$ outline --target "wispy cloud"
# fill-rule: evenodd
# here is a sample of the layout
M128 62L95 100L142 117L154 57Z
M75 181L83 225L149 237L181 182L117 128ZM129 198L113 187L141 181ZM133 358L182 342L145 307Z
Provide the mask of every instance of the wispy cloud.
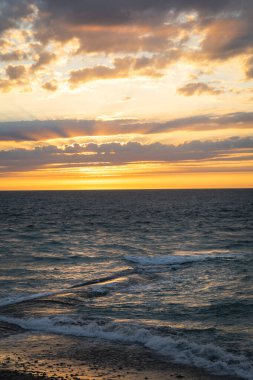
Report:
M222 115L199 115L188 117L175 119L163 122L147 122L139 120L113 120L109 121L91 120L57 120L4 122L0 122L0 141L43 141L58 138L71 138L80 136L112 136L124 134L156 134L169 132L177 130L210 130L234 127L232 128L242 129L253 128L253 112L238 112Z
M177 58L179 54L175 53L173 54L168 54L154 55L151 57L143 56L139 58L135 58L130 56L127 56L123 58L118 58L114 59L112 67L105 66L101 65L90 68L87 68L76 70L71 71L69 81L70 85L75 86L80 83L88 82L94 80L100 79L123 78L136 76L140 76L159 77L163 75L161 70L173 63Z
M223 91L214 87L211 85L205 83L197 82L192 82L194 83L189 83L178 89L178 93L185 96L189 96L205 94L214 95L218 95L222 93Z

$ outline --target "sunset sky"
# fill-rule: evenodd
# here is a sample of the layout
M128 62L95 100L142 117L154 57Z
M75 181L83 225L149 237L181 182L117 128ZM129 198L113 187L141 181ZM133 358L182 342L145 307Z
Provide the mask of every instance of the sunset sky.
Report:
M0 0L0 190L45 189L198 188L253 187L253 0L29 0Z

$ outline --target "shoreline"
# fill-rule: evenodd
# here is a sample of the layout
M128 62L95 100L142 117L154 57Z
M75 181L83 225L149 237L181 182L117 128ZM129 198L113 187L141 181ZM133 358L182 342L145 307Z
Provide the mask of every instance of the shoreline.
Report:
M134 380L176 380L180 379L187 380L237 380L241 378L222 377L209 375L206 374L194 373L194 370L190 371L187 371L183 368L176 369L171 369L167 371L149 370L145 370L137 372L132 372L123 370L119 373L115 372L99 374L99 370L87 371L85 375L74 375L70 374L50 376L39 375L35 375L31 373L27 373L19 372L15 370L11 371L7 370L0 370L0 380L67 380L71 379L76 380L111 380L115 379Z
M176 380L180 379L187 380L235 380L241 379L238 377L212 375L199 368L194 368L172 363L157 355L152 351L137 344L133 344L129 345L120 343L88 338L82 338L34 332L24 332L19 334L6 337L0 340L0 380L94 380L110 380L114 379L135 380Z

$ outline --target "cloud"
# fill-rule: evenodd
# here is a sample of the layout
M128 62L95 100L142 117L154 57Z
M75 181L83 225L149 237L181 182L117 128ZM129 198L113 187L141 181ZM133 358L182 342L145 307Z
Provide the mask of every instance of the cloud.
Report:
M43 88L48 91L53 92L57 91L58 87L58 86L56 81L51 81L53 82L47 82L42 85L42 89Z
M23 65L8 65L5 70L6 76L5 78L0 78L0 90L3 92L7 92L11 91L14 87L23 87L23 89L27 87L28 82L27 71L25 66Z
M194 12L197 16L193 22L203 28L208 27L208 33L203 45L206 50L215 48L214 38L219 32L219 37L216 41L216 47L221 53L221 47L230 50L237 49L240 44L242 50L252 43L252 27L251 18L253 11L253 6L251 0L243 0L239 2L234 0L212 0L204 2L200 0L110 0L104 2L100 0L76 0L72 2L68 0L31 0L1 0L1 27L4 31L9 28L22 27L22 20L35 13L37 8L37 17L32 19L35 33L39 40L47 41L53 39L61 41L65 41L74 37L85 37L85 31L101 32L99 36L103 37L103 33L112 31L117 39L117 31L123 35L125 31L129 32L135 28L135 38L138 33L138 28L143 34L144 26L146 32L156 32L163 27L165 22L169 32L172 25L178 25L182 28L192 26L192 21L185 16ZM220 34L222 25L230 27L225 33ZM113 34L109 38L113 45Z
M0 78L0 90L3 92L7 92L11 91L14 87L21 87L25 89L29 82L26 66L22 65L10 65L6 67L5 71L6 77L4 78Z
M247 0L239 3L233 0L209 0L204 2L200 0L119 0L109 0L105 3L100 0L86 0L85 2L81 0L77 0L71 3L67 0L45 0L38 5L44 18L52 17L53 21L58 20L70 25L96 24L97 25L125 25L131 23L156 24L165 20L167 12L171 11L178 12L198 11L203 17L209 17L218 13L229 11L232 9L240 9L243 3L247 4Z
M221 59L223 60L237 55L244 54L248 51L253 48L253 31L252 22L248 19L237 19L223 20L218 20L213 23L208 29L204 40L201 47L204 54L210 59ZM224 34L224 29L226 31Z
M154 55L151 57L144 56L137 58L127 56L123 58L118 58L114 59L113 63L113 67L106 66L100 65L90 68L86 68L78 70L71 71L70 75L69 82L71 86L75 86L79 84L94 80L121 78L136 76L141 76L158 77L162 75L161 70L167 66L175 61L177 54L165 54L161 55Z
M154 52L183 48L183 41L187 41L194 32L200 34L203 40L199 50L193 53L200 59L226 59L236 55L244 53L253 48L253 28L252 24L253 8L252 2L248 0L237 1L233 0L210 1L190 0L108 0L104 3L99 0L76 0L72 2L65 0L46 0L42 2L38 2L39 14L35 27L37 38L44 43L53 40L65 42L75 37L79 39L80 47L79 52L103 52L110 53L147 51Z
M235 158L233 154L247 153L246 160L253 160L253 137L248 137L242 138L236 137L224 140L210 141L203 142L201 141L193 141L176 146L157 143L145 145L135 142L129 142L126 144L113 143L101 144L100 145L91 143L83 145L75 144L61 149L55 146L38 147L30 150L26 149L17 149L6 151L0 151L1 169L2 174L14 172L29 171L44 168L50 168L50 165L57 165L58 168L65 167L78 167L94 165L125 165L130 163L145 162L179 163L187 162L188 165L197 161L214 160L229 160L231 161L240 160L240 158Z
M248 79L252 79L253 77L253 56L252 56L247 60L246 65L246 75Z
M0 53L0 61L5 62L18 61L22 61L28 59L28 55L21 50L14 50L14 51L6 53Z
M27 0L1 0L0 9L0 34L5 32L7 30L13 28L18 28L23 20L32 14L34 11L33 4L34 6L35 2Z
M42 69L46 66L55 61L57 57L56 54L46 51L42 51L37 57L37 59L35 63L31 66L31 69L34 71Z
M0 89L4 92L10 91L17 87L21 87L24 89L34 78L35 73L46 68L46 66L53 62L57 59L56 54L47 51L43 51L36 55L36 62L31 65L28 64L24 65L15 65L9 64L5 69L5 78L0 79ZM0 54L0 59L7 61L20 60L27 59L28 55L18 50L10 53ZM52 79L51 84L48 83L42 86L49 91L57 91L56 81Z
M179 88L177 92L182 95L187 96L200 95L204 93L205 94L214 95L218 95L224 92L208 84L199 82L194 82L196 83L189 83L184 86L180 88Z
M75 2L61 1L44 1L38 4L39 10L39 16L35 25L36 38L44 44L48 43L51 40L65 42L75 37L79 40L80 47L79 52L100 52L113 53L122 52L135 53L141 51L166 51L171 44L168 39L170 35L175 37L178 32L173 27L168 25L164 26L165 15L170 9L166 1L146 1L145 5L142 1L110 0L106 2L95 0L94 2L90 0L86 1L75 0ZM156 24L156 28L151 27Z
M227 128L253 128L253 112L238 112L222 115L199 115L188 117L175 119L163 122L148 122L136 120L113 120L109 121L89 120L50 120L40 121L36 120L32 121L0 122L0 141L43 141L56 138L71 138L81 136L105 136L127 134L155 134L164 133L177 130L209 130Z
M74 33L78 30L78 26L90 25L109 26L146 25L151 26L160 25L167 21L178 21L177 16L183 14L194 12L198 14L200 23L205 24L209 24L214 20L238 19L241 15L248 20L253 8L251 1L247 0L243 0L239 2L234 0L212 0L204 2L200 0L108 0L105 3L100 0L77 0L71 3L67 0L45 0L37 4L40 11L40 17L47 27L49 23L52 29L47 31L54 37L59 37L56 32L58 27L62 25L66 26L69 33ZM183 24L182 17L179 23Z
M72 1L66 0L2 0L0 6L0 33L4 37L0 41L9 40L8 35L3 35L12 31L14 36L23 31L28 34L24 53L12 46L13 50L8 50L0 54L0 60L7 62L28 60L30 67L30 83L40 77L40 71L45 70L57 59L56 54L52 47L57 46L59 50L63 48L64 44L74 39L78 47L72 51L65 52L67 59L72 55L96 55L103 59L106 54L112 61L112 66L101 65L85 68L76 67L70 74L70 85L74 87L89 80L130 77L135 76L150 76L163 75L162 69L166 68L177 60L190 60L197 65L212 63L238 56L249 58L252 54L253 48L253 3L249 0L214 0L210 1L196 0L79 0ZM145 67L139 68L137 62L132 70L129 56L140 61L149 60ZM251 79L251 63L246 68L247 77ZM1 89L12 88L10 83L7 87L6 82L2 82ZM64 75L70 69L66 63ZM52 70L50 79L55 79ZM120 67L116 59L122 60Z
M25 66L21 65L14 66L10 65L6 68L6 74L10 80L16 80L20 79L24 77L26 73L26 69Z

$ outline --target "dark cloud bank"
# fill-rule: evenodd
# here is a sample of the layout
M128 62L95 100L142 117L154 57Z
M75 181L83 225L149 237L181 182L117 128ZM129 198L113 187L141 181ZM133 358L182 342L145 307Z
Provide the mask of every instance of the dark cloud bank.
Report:
M240 21L240 30L228 30L220 35L215 44L212 38L204 40L203 48L210 51L210 55L232 55L240 52L244 49L252 46L253 28L252 24L253 4L251 0L212 0L208 1L198 0L84 0L71 1L67 0L26 0L1 0L2 15L0 24L2 30L19 25L20 21L31 14L34 5L38 10L38 16L35 25L35 30L39 39L66 39L82 35L79 27L93 25L109 27L110 26L121 26L146 25L152 28L163 25L165 21L172 24L178 23L177 15L187 12L198 12L198 19L194 21L202 26L208 27L212 25L219 29L218 20ZM185 24L190 28L193 24L181 21L180 22L181 28ZM211 33L210 37L216 35Z
M131 142L124 144L117 143L97 144L91 143L82 145L78 144L69 145L62 148L53 145L31 149L17 149L6 151L0 151L0 172L3 176L13 172L29 171L48 167L50 165L57 165L57 168L83 167L93 165L103 166L114 165L123 165L131 163L144 162L186 163L188 163L210 160L231 161L241 160L253 160L253 137L248 137L244 138L234 137L229 139L214 141L192 141L177 146L173 145L166 145L158 143L148 144L144 145L136 142ZM242 153L243 157L236 156L232 157L228 155ZM236 166L233 170L237 171Z

